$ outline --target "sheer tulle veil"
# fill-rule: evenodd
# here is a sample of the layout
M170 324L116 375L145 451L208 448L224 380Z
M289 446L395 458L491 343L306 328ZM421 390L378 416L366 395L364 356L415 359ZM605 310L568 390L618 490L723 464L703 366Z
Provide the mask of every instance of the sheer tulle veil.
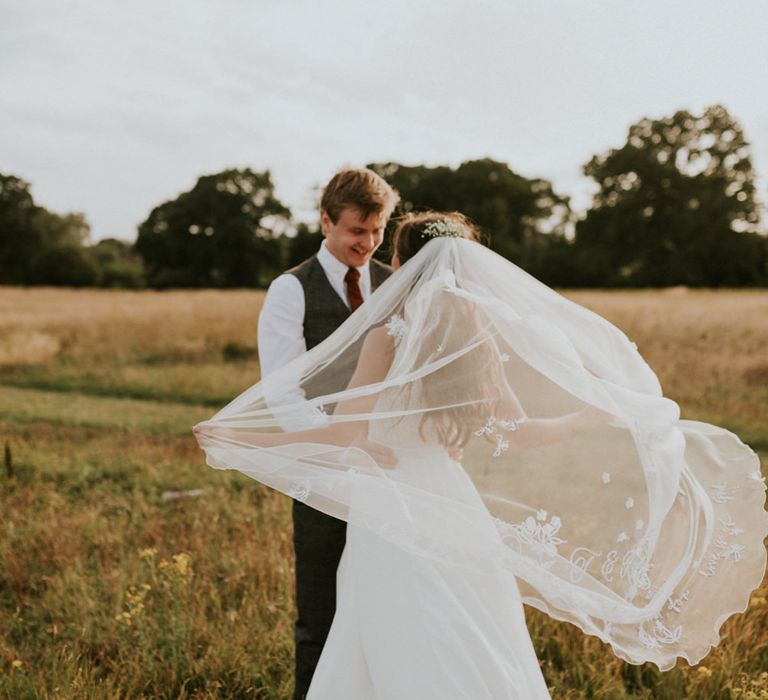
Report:
M459 238L437 237L410 259L326 341L244 392L194 431L211 467L237 470L313 507L366 529L411 553L475 571L504 569L515 574L525 602L606 641L618 656L632 663L651 661L668 670L680 656L696 664L719 640L719 626L733 613L743 611L765 572L768 519L758 457L736 435L714 425L680 419L679 405L663 396L657 377L625 335L602 317L568 300L480 244ZM411 479L418 466L447 456L462 467L471 493L464 499L435 479Z

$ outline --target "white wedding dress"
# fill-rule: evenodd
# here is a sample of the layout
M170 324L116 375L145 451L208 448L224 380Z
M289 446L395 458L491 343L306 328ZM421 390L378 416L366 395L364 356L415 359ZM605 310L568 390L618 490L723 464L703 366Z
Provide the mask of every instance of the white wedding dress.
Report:
M334 619L307 697L311 700L531 700L550 697L525 623L524 613L515 577L505 570L475 571L408 552L372 533L369 528L349 523L347 541L337 574L337 607ZM401 447L397 448L398 465L387 476L404 487L429 488L432 493L485 510L482 500L461 465L450 458L442 446L426 446L409 422L390 421L376 424L370 439ZM365 494L360 494L360 511L365 512ZM488 526L492 537L493 526L489 515ZM386 410L380 401L376 410Z
M521 601L515 597L516 585L513 576L478 575L471 577L404 552L361 528L349 526L347 543L338 572L338 594L336 615L307 696L309 700L498 700L550 698L527 631Z

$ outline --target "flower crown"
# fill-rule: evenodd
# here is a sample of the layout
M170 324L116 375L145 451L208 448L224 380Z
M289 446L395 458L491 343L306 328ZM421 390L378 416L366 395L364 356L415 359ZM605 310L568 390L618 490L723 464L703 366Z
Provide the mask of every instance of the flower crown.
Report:
M465 227L451 219L442 219L433 221L426 225L421 235L422 238L429 237L435 238L438 237L447 237L464 238L466 234Z

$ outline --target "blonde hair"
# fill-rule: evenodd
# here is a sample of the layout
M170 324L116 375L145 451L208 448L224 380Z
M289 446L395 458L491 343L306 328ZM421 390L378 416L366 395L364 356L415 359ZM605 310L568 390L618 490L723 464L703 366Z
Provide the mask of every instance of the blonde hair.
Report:
M369 168L360 169L345 169L336 173L327 184L322 193L320 207L329 217L334 224L337 222L342 210L349 207L359 210L364 219L374 214L382 214L387 220L400 200L398 193L380 176Z

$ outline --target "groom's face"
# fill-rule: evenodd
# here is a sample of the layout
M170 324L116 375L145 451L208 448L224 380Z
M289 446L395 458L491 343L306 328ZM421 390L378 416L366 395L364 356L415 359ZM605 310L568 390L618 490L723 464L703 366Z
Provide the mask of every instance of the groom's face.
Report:
M359 267L367 263L375 251L382 243L386 219L382 214L373 214L364 219L357 208L343 208L335 224L324 210L321 214L321 222L323 234L326 238L328 250L339 260L348 266Z

